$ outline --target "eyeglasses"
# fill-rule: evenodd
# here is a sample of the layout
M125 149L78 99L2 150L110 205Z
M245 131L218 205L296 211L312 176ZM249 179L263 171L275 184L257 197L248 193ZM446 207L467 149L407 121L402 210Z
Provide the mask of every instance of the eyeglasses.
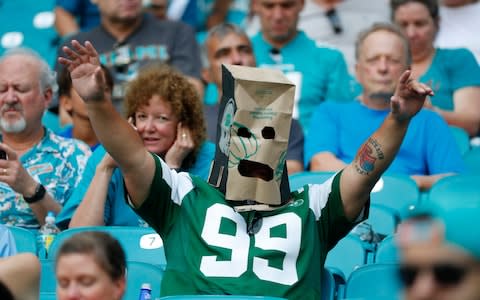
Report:
M412 265L401 265L398 270L400 280L404 286L408 288L412 286L415 282L417 278L419 273L425 271L426 268L430 272L434 279L437 284L443 286L453 286L459 284L463 280L465 276L471 269L469 266L465 265L454 264L444 263L439 263L441 264L436 264L429 267L424 267Z

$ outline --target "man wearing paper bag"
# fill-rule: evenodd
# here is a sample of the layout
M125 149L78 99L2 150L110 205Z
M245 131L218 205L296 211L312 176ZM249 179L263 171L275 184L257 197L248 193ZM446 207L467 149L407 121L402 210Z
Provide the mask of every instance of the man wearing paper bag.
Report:
M293 97L293 86L277 72L238 66L225 66L223 100L220 112L217 152L208 183L190 174L173 172L161 159L145 150L142 142L131 127L115 110L111 102L103 93L104 81L95 48L87 41L83 46L74 40L71 48L63 47L67 57L58 60L70 69L75 89L87 103L90 118L101 142L119 165L124 175L129 204L163 237L168 266L162 284L162 295L189 294L236 294L277 296L292 299L320 299L320 274L327 252L358 222L367 217L370 190L392 160L402 141L410 120L422 106L426 96L432 94L431 89L413 80L408 70L402 75L392 101L392 111L381 126L362 146L354 162L323 184L306 186L297 192L290 193L284 163Z

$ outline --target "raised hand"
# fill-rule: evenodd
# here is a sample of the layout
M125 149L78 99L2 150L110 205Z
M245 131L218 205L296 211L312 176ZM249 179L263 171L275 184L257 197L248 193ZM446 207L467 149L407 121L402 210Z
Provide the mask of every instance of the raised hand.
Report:
M105 93L106 85L104 75L100 65L98 52L88 40L82 45L76 40L72 40L72 44L71 48L66 46L62 48L67 57L59 57L58 61L68 69L71 75L73 87L84 101L99 101L105 99Z
M194 149L195 145L192 139L191 133L189 129L184 126L179 122L177 126L177 137L174 143L167 152L165 156L165 161L170 168L180 168L186 156Z
M423 106L427 96L433 96L433 92L431 88L413 79L412 75L410 70L406 70L401 76L395 92L391 99L391 111L393 116L400 122L411 119Z

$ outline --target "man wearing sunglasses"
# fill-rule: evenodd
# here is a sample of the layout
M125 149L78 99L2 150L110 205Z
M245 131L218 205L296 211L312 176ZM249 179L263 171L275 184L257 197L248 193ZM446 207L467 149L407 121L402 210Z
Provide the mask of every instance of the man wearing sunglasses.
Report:
M431 205L421 208L399 227L398 242L401 260L399 270L399 277L404 286L404 294L406 300L423 299L434 299L438 300L455 299L469 300L480 299L480 243L478 238L480 234L480 226L473 224L480 214L480 207L444 208L435 207Z

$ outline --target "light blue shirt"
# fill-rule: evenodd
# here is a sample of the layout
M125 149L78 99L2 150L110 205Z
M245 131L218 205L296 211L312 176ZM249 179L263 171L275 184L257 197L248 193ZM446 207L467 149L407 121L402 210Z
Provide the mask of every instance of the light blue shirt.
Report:
M41 141L33 147L20 158L20 162L33 179L43 184L50 195L61 205L70 197L80 179L88 158L91 153L89 146L82 142L77 140L64 138L55 134L49 129L45 128L45 134ZM22 195L14 191L10 186L3 182L0 182L0 223L32 229L39 229L39 224L30 207L24 200Z
M0 224L0 257L5 257L14 255L17 253L16 244L13 235L7 226Z
M123 176L118 168L113 173L108 188L107 196L104 213L104 221L105 225L114 226L144 226L147 224L125 203L125 192ZM77 208L80 204L95 174L97 166L106 154L105 149L101 144L93 153L88 162L82 177L81 181L73 194L68 200L65 206L56 218L57 224L60 228L66 228ZM207 180L211 162L214 157L215 147L213 143L208 142L204 142L200 149L193 166L185 171Z
M316 42L308 37L304 32L299 31L294 39L280 49L278 55L272 55L271 51L273 47L265 40L260 32L252 38L254 52L258 66L262 67L277 68L283 71L286 75L296 86L295 104L293 117L299 120L306 134L308 131L309 123L311 115L315 108L321 103L327 100L338 101L351 101L353 98L353 82L352 78L348 72L346 63L341 52L333 48L321 47L317 46Z
M310 130L306 139L305 150L305 161L307 166L316 153L327 151L332 153L339 159L346 163L350 163L354 158L359 148L376 129L380 127L390 110L379 110L371 109L357 101L347 103L341 103L327 102L320 105L312 117L312 128L319 128L319 130ZM447 124L438 114L423 108L411 121L405 137L397 154L386 172L410 175L430 175L446 173L459 173L464 171L464 165L459 148Z

